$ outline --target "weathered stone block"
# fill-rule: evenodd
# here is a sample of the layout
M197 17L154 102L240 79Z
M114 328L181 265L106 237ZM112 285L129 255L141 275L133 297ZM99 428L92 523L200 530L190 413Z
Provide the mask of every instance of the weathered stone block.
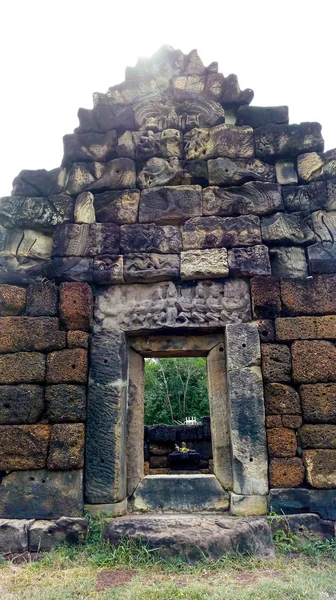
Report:
M181 253L181 279L185 280L202 279L221 277L227 277L229 273L228 262L228 256L226 248L212 248L214 249L196 250L189 250Z
M323 341L295 341L292 345L293 378L295 382L300 383L332 382L336 381L336 348L331 342Z
M95 284L110 284L123 283L124 279L123 272L123 256L117 255L101 255L94 259L93 272L93 276Z
M294 162L285 160L278 160L275 166L277 183L283 185L294 185L298 183L298 177L297 172L294 165Z
M328 242L333 243L336 235L336 211L324 211L320 210L320 211L313 212L311 216L312 220L312 228L315 234L317 240L321 242Z
M142 191L141 196L139 210L139 220L141 223L152 222L163 225L168 224L178 224L192 217L199 217L202 213L202 199L200 186L173 186L167 187L163 186Z
M234 248L228 251L228 258L229 270L231 275L235 274L237 275L250 277L257 276L266 276L271 274L271 268L268 247L261 245L257 245L246 248Z
M336 450L305 450L303 453L303 461L307 471L307 480L312 487L329 489L332 488L336 488Z
M68 331L70 329L77 330L91 330L93 323L93 296L91 287L85 283L62 283L60 287L60 318L62 323Z
M187 160L194 159L206 159L219 157L238 158L250 158L254 156L253 132L252 128L246 126L240 127L224 124L208 129L195 128L184 135L185 149L185 157Z
M329 314L336 313L336 297L335 293L336 279L336 275L318 275L312 278L303 280L301 279L292 280L288 279L281 280L281 296L285 312L289 315L298 315L303 314L314 315Z
M84 452L85 430L84 424L78 423L67 424L53 425L51 433L47 465L49 470L65 470L82 468L84 464Z
M76 195L85 191L104 191L108 189L116 190L136 187L136 177L135 164L133 160L126 158L117 158L106 163L101 163L97 162L87 163L83 162L73 163L70 170L66 190L69 195Z
M22 285L28 284L42 279L46 261L34 259L26 259L23 261L15 256L0 256L0 283L6 283Z
M255 158L243 160L233 160L229 158L219 158L215 159L210 159L207 163L208 170L203 177L206 181L207 177L211 186L233 186L246 183L248 181L256 181L275 182L275 170L274 166L263 162ZM187 165L192 165L197 161L190 161Z
M310 212L325 208L330 211L333 208L332 203L328 201L326 186L324 182L316 182L309 185L297 186L289 186L282 189L283 198L286 209L290 212Z
M273 458L270 462L270 486L275 488L298 487L302 485L304 481L305 471L302 461L299 457L293 457L291 458Z
M278 279L283 277L306 278L308 275L308 267L305 250L306 249L293 246L285 247L287 246L270 247L270 256L272 272L272 275ZM309 253L311 247L308 247L308 255Z
M120 224L125 224L136 223L137 219L140 196L140 191L136 190L127 190L123 191L108 191L94 195L94 203L97 222L109 222Z
M295 157L303 152L312 151L323 151L324 144L321 132L321 124L312 122L314 123L304 123L287 125L285 124L271 124L260 127L254 131L254 135L256 154L259 158L270 157Z
M90 224L96 222L96 219L94 205L94 195L90 192L83 192L78 195L75 202L74 213L74 218L75 222L81 224L85 223Z
M265 385L265 396L266 414L271 415L285 415L283 414L297 415L301 415L300 399L298 394L293 387L279 383L269 383Z
M308 182L321 179L327 179L335 177L336 173L336 160L335 151L334 149L319 155L315 152L302 154L303 155L298 156L298 170L300 178L303 182Z
M304 245L315 241L315 234L311 225L311 218L302 213L274 213L276 214L266 217L262 217L261 222L262 239L264 242L276 244L280 245L285 244L300 244Z
M287 488L282 490L270 490L270 510L280 514L313 513L317 513L323 519L328 519L335 520L336 516L336 490L323 490L298 488L296 489Z
M133 108L131 105L110 104L108 105L101 105L95 106L92 110L80 108L78 111L79 127L74 131L79 133L90 132L105 132L116 129L117 130L134 129L135 126Z
M174 442L176 439L176 428L168 425L154 425L148 427L148 435L150 442L167 442L169 441Z
M173 226L162 226L154 224L137 224L133 225L123 225L120 229L120 245L122 254L139 252L156 253L156 252L165 254L174 253L179 253L182 249L182 240L180 228Z
M26 228L36 230L49 230L60 224L68 222L73 219L74 203L73 199L65 194L60 194L47 197L41 197L37 198L17 196L6 197L0 199L0 223L5 227L10 228Z
M283 204L280 186L274 183L249 181L242 186L225 188L211 187L203 189L203 215L209 215L228 216L246 214L263 215L278 211L283 209Z
M40 383L45 382L46 360L45 355L40 353L34 352L29 353L27 352L18 353L12 354L5 354L0 356L0 384Z
M58 318L50 317L23 317L0 317L0 329L2 332L0 339L0 353L38 351L45 352L62 349L66 347L66 333L59 330L59 322Z
M22 170L14 180L13 183L12 195L19 196L40 196L40 197L60 194L60 193L64 191L67 176L66 169L60 167L48 171L44 169L32 170Z
M304 420L313 423L336 423L336 385L331 383L320 383L322 384L308 385L300 385L300 391Z
M94 223L92 224L68 224L57 228L53 240L53 256L67 256L74 257L78 256L83 257L89 256L94 257L100 254L119 254L119 245L120 231L119 226L113 223Z
M262 350L262 370L264 379L266 383L277 382L287 383L291 381L291 356L289 346L273 344L262 344L261 348Z
M241 106L238 110L236 124L240 126L244 125L248 125L255 128L271 124L287 124L289 119L288 114L288 106L283 106L261 107L259 106Z
M46 379L47 383L55 384L64 383L74 383L85 384L87 380L88 360L87 351L83 349L77 348L75 349L67 349L48 354L47 361L47 370Z
M307 251L309 264L310 272L314 274L317 273L336 273L336 246L334 242L323 241L308 247Z
M28 551L28 532L33 523L33 520L9 519L0 519L0 553L3 554L23 553Z
M40 419L44 410L44 391L42 387L38 385L20 385L16 386L10 385L2 385L0 388L0 424L17 424L34 423Z
M230 494L230 513L238 517L255 516L263 515L267 514L268 510L267 501L267 496L257 495L238 495L232 492Z
M260 225L260 221L258 217L253 215L247 215L238 217L198 217L190 219L182 226L182 234L183 250L189 249L243 246L247 246L261 243Z
M274 342L275 340L275 334L274 321L270 319L260 319L256 321L256 323L259 333L261 342Z
M267 415L266 418L266 426L267 428L282 427L282 420L281 415Z
M153 443L149 445L148 449L149 453L155 456L167 456L172 452L174 448L174 444L170 442L166 443L167 442L160 442L158 443Z
M254 317L273 318L281 314L281 309L280 288L279 283L275 278L269 277L261 277L256 276L251 281L251 289L253 313Z
M13 316L22 314L25 310L27 290L23 288L11 285L1 284L0 287L0 316Z
M232 324L227 326L226 331L227 359L227 367L229 371L249 367L258 366L260 365L261 357L259 337L257 327L253 324Z
M50 439L51 429L50 425L4 425L0 427L0 471L22 470L39 468L43 468L46 466L48 447Z
M32 317L43 316L57 316L58 312L58 290L53 282L45 281L41 282L36 282L28 286L27 293L27 299L26 314Z
M77 162L91 162L98 161L104 163L112 159L116 156L117 140L117 133L113 129L104 133L98 133L94 132L86 133L81 133L77 132L73 134L64 135L63 140L64 152L62 164L67 166Z
M286 341L310 339L336 339L336 315L327 315L329 316L313 317L295 317L279 318L275 320L275 324L277 341Z
M282 415L282 425L285 427L293 429L299 429L300 426L301 428L302 422L302 417L299 415Z
M51 423L74 422L81 422L86 420L86 390L85 386L65 384L60 384L58 385L48 385L45 390L45 396L47 407L47 413L48 419Z
M148 188L152 188L158 186L176 186L179 184L187 183L184 175L183 164L176 156L168 159L153 157L148 160L142 168L137 177L137 183L140 189L144 190Z
M124 277L126 282L155 282L179 278L180 272L180 259L178 255L174 254L160 254L141 253L137 254L128 254L124 256L124 265L123 269Z
M76 518L62 517L56 521L45 520L35 521L29 528L29 552L49 552L61 544L77 545L84 543L87 534L88 524L87 519L81 518Z
M2 480L0 487L0 515L4 518L14 518L23 519L27 518L44 519L55 519L65 516L81 516L83 509L83 475L81 470L69 471L56 471L52 472L44 469L25 471L15 471L5 475Z
M79 330L78 331L74 330L76 331L68 331L67 334L67 347L70 348L82 348L87 349L89 346L89 334L86 332Z
M303 449L310 448L317 449L315 448L330 449L336 449L336 425L325 424L321 425L310 425L306 424L301 427L299 432L300 440Z
M59 258L53 258L45 264L43 271L44 276L50 279L59 279L71 281L93 282L93 258L69 257L62 258L58 257Z
M270 457L294 457L296 453L297 447L297 442L294 430L282 427L280 428L267 429L268 450Z
M322 520L317 514L313 514L309 514L279 515L268 517L268 521L271 527L273 535L280 530L286 535L290 534L295 535L298 541L309 542L313 541L330 540L334 539L334 523L330 520ZM297 491L300 495L300 490L293 490L293 492ZM310 492L315 493L311 489ZM288 490L283 491L288 492Z

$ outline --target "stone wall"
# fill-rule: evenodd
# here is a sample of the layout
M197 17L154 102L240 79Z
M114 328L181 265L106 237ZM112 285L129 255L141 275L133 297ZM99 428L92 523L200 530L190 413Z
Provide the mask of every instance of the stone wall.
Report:
M175 445L181 446L185 441L187 448L194 450L200 454L201 460L199 467L199 471L205 474L213 472L212 448L211 438L210 417L202 417L202 423L195 425L159 425L145 426L144 433L144 444L145 474L167 474L170 470L168 459L168 455L175 450Z

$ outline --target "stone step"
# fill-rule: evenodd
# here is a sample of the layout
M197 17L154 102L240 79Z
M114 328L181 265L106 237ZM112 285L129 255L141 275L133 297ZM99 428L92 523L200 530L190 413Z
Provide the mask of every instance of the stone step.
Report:
M148 475L141 481L136 489L130 502L130 507L133 512L201 512L199 511L222 512L229 509L229 495L222 487L217 479L214 475L200 474L169 475Z
M162 514L132 515L115 518L110 521L106 529L105 536L112 545L116 545L123 539L130 538L137 543L146 544L148 548L155 549L163 557L182 557L189 562L194 562L201 559L205 556L216 560L226 554L242 553L259 557L273 557L275 553L270 526L265 518L238 518L216 514L200 513L198 514Z

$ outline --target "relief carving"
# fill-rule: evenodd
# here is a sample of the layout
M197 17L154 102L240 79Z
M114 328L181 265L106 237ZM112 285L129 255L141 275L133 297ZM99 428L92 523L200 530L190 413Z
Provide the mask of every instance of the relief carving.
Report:
M224 282L217 282L210 280L189 284L162 283L154 285L145 285L137 284L122 286L114 286L100 292L98 296L96 316L104 328L119 328L128 331L186 327L214 327L223 326L229 323L244 322L250 320L250 305L249 286L245 281L228 279Z
M134 110L136 123L139 128L146 130L152 130L156 132L171 128L183 131L188 131L196 127L210 127L224 122L225 118L225 114L221 105L217 102L203 98L197 97L193 97L188 92L177 90L176 95L181 97L173 100L147 102L147 99L135 105Z

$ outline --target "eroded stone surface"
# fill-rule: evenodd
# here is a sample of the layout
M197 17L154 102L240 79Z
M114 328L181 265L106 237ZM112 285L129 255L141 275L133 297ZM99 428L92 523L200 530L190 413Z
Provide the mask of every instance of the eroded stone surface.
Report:
M303 459L307 472L307 480L314 488L326 488L324 489L336 488L336 449L331 450L327 449L319 450L313 450L304 450L303 455Z
M320 383L316 384L300 385L300 393L304 418L308 423L336 423L336 385L331 383Z
M141 196L139 210L139 219L140 223L154 222L162 225L169 224L177 224L190 218L200 216L202 212L201 190L200 186L163 186L142 191Z
M278 415L282 414L299 415L301 414L300 399L298 394L293 387L279 383L269 383L265 385L265 399L266 415Z
M88 364L87 351L80 348L76 348L74 349L67 349L56 352L51 352L47 358L47 370L46 379L48 384L74 383L85 384L87 380L87 368Z
M60 331L59 323L59 319L52 317L0 317L0 328L1 332L0 343L0 353L19 352L27 352L34 351L47 352L51 350L60 350L66 347L66 335L64 331Z
M331 314L336 313L336 296L334 292L336 283L336 275L318 275L309 279L299 279L295 280L285 279L281 281L281 296L284 308L288 315L307 315Z
M35 423L40 419L44 410L44 391L42 386L36 385L23 384L18 386L8 385L0 385L0 423L5 425L14 424L24 424Z
M271 274L271 268L268 247L261 245L255 245L255 246L244 248L234 248L229 250L228 255L228 259L230 275L236 275L249 277L260 276L266 276Z
M0 356L0 383L3 384L39 383L43 383L45 379L46 363L46 358L44 354L36 352L19 352L12 354L4 354Z
M287 124L271 124L260 127L254 132L255 140L256 155L261 158L270 157L294 157L303 152L312 151L323 151L323 139L321 135L321 125L318 123Z
M91 287L85 283L62 283L60 287L60 317L64 327L68 330L70 329L77 330L91 330L93 323L93 295Z
M289 246L270 247L270 256L272 272L273 276L279 279L285 277L306 278L308 274L308 267L305 249L300 247ZM308 254L310 250L310 246L308 250Z
M268 217L262 217L261 222L262 238L264 242L281 245L292 244L290 245L300 244L304 245L315 241L316 237L312 227L310 218L301 213L276 213Z
M254 153L253 136L253 129L247 126L239 127L223 124L225 125L219 125L210 129L194 128L184 136L185 146L185 157L187 160L194 159L204 159L221 157L236 158L252 158Z
M262 368L264 380L266 382L279 382L286 383L291 381L291 354L288 346L272 344L262 344Z
M73 424L67 424L53 425L51 433L47 465L50 470L59 470L78 469L83 467L84 461L84 447L85 429L83 424L71 423Z
M92 224L68 224L57 228L53 238L53 256L56 257L94 257L100 254L119 254L119 245L120 233L119 226L113 223L94 223Z
M25 310L26 301L27 289L12 285L2 284L0 286L0 312L1 316L12 316L19 315Z
M214 249L196 250L188 250L181 253L181 279L187 280L200 279L204 279L216 277L227 277L229 273L228 262L228 256L226 248L212 248Z
M124 191L108 191L94 195L94 203L97 222L110 222L120 224L136 223L140 196L139 190L126 190Z
M220 185L229 186L233 186L246 183L248 181L256 181L275 182L275 170L273 166L254 158L245 160L235 160L221 157L223 158L211 159L207 162L209 184L215 186Z
M248 214L263 215L278 211L283 209L283 204L280 186L273 183L252 181L238 187L221 188L215 187L206 188L203 192L203 215L209 215L228 216L244 214Z
M22 470L43 468L46 466L48 447L52 428L48 425L4 425L0 427L0 471Z
M259 218L255 214L235 217L220 217L216 216L200 217L190 218L182 227L182 234L183 250L212 248L221 247L247 246L261 243L260 222Z
M325 341L295 341L292 345L293 377L294 381L299 383L336 382L336 348L331 342Z
M182 240L180 228L171 225L163 226L152 224L136 224L134 225L123 225L120 229L120 245L122 253L135 253L139 252L154 253L158 252L163 254L178 253L182 250Z
M2 554L11 553L18 553L20 554L28 551L28 532L33 523L33 520L15 519L0 519L0 551Z
M29 228L37 230L45 230L52 229L59 224L68 222L72 220L74 207L73 199L67 195L62 194L52 196L37 198L18 196L14 196L2 198L0 202L0 223L9 229L18 227L21 228Z
M273 458L270 462L270 486L275 488L298 487L302 485L304 481L305 470L302 461L299 457L290 457L288 458Z
M62 517L56 521L44 520L36 521L29 526L29 552L49 552L59 545L62 544L76 545L81 544L85 541L87 533L88 525L87 519L81 518L76 518Z
M108 284L123 283L124 279L124 267L123 256L106 254L95 258L93 265L93 279L96 284Z
M155 282L173 279L177 279L180 274L180 259L178 255L172 254L138 253L140 254L128 254L124 256L124 269L123 269L125 281L130 283L135 282L139 283L144 282Z
M81 422L86 420L86 389L84 386L67 384L59 384L57 385L47 385L45 392L45 396L47 407L48 418L51 423L72 422Z
M270 510L280 514L311 513L317 513L323 519L328 519L335 520L336 514L336 490L328 489L324 490L297 488L293 489L288 488L281 490L270 490Z

